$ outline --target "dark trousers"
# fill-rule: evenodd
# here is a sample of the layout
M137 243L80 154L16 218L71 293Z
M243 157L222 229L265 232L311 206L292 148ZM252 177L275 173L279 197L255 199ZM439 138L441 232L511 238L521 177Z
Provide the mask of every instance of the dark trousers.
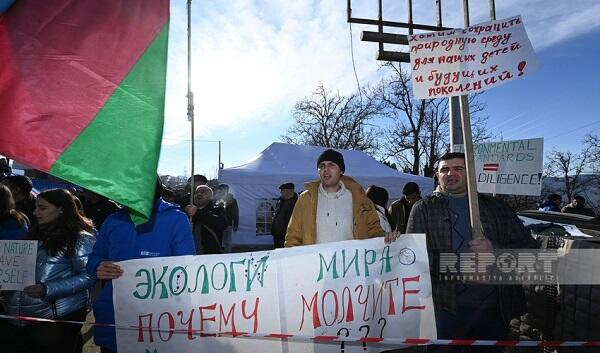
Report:
M274 248L283 248L284 246L285 238L285 234L281 235L282 234L273 234L274 242Z
M36 322L23 326L17 326L13 325L3 318L0 322L0 336L2 339L2 344L1 351L8 353L19 353L23 352L40 353L80 353L83 345L81 334L80 332L82 325L63 323ZM85 321L86 313L85 307L70 314L56 318L61 320L78 321Z
M498 308L487 309L467 308L458 308L456 315L443 310L435 310L437 333L439 339L468 339L491 340L506 340L508 332L508 327L503 321ZM485 346L442 346L432 345L427 347L427 353L490 353L503 352L503 347Z

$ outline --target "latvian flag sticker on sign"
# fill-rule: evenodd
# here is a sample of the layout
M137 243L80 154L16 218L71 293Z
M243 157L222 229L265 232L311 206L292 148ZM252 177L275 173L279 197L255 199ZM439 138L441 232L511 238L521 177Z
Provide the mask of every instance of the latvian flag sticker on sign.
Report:
M499 163L485 163L483 166L483 170L486 171L498 171L499 167Z

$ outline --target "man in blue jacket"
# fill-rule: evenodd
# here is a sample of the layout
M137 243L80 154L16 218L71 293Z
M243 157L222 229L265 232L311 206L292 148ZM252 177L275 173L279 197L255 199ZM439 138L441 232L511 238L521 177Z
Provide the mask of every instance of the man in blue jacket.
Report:
M542 211L546 211L561 212L561 208L560 208L562 201L562 199L560 195L552 193L548 195L545 201L539 205L539 210Z
M98 279L105 281L101 292L94 305L94 313L97 323L108 324L114 324L113 289L111 280L122 276L122 269L114 262L140 258L188 255L195 255L195 247L190 225L187 217L176 205L165 202L160 197L162 190L162 185L158 181L155 193L155 204L149 221L136 227L132 221L126 209L122 209L107 218L97 236L97 240L92 252L89 256L87 266L87 272ZM115 329L113 327L95 326L94 342L100 346L102 353L108 353L117 352Z

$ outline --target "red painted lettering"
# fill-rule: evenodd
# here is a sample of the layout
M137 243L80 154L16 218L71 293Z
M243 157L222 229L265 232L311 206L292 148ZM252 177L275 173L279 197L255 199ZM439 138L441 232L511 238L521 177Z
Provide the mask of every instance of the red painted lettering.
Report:
M200 320L200 335L201 337L212 336L216 336L216 334L205 334L204 323L206 321L210 321L214 322L216 321L215 316L207 317L205 317L204 310L208 310L213 311L216 309L216 303L208 306L200 306L199 308Z
M407 294L417 294L421 291L420 290L410 289L406 289L406 283L409 282L420 282L420 277L418 274L418 276L402 278L403 288L403 300L402 313L404 313L409 310L424 310L425 306L424 305L420 306L410 306L406 305L406 298Z
M318 313L317 302L318 292L315 292L315 293L312 298L310 304L307 303L305 298L304 295L301 295L303 306L300 330L302 329L304 323L305 313L305 307L309 312L313 312L312 313L313 328L317 328L321 326Z

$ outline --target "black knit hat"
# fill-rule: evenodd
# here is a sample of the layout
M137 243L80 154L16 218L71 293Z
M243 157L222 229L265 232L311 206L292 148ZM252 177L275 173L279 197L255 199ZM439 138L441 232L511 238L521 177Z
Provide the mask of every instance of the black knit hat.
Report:
M409 182L403 186L403 194L405 195L409 195L415 193L420 193L420 189L418 185L414 182Z
M319 157L317 163L317 168L324 161L330 161L338 165L338 166L344 174L345 170L345 166L343 156L342 154L332 149L328 149L328 150L323 151Z
M291 182L287 182L282 184L279 186L279 189L289 189L293 190L295 189L295 185Z
M381 187L375 186L376 185L372 185L367 189L366 194L366 196L375 204L385 208L389 199L389 196L387 190Z

